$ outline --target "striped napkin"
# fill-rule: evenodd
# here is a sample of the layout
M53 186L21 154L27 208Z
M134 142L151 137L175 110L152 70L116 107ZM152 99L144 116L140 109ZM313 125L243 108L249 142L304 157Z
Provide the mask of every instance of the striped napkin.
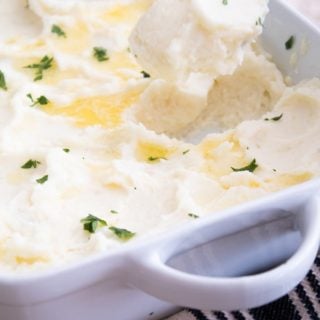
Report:
M187 309L171 317L167 318L167 320L320 320L320 253L312 268L304 279L292 292L280 299L263 307L242 311L227 312L219 311L203 311L191 309Z

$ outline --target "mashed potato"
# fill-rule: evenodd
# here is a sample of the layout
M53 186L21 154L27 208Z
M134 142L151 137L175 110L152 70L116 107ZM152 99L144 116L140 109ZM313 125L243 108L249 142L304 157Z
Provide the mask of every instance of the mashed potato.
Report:
M48 0L15 1L0 2L2 36L0 40L0 217L0 272L26 272L65 264L100 252L113 250L127 241L148 237L223 209L311 179L320 174L320 130L318 125L320 114L320 80L315 79L287 89L276 66L264 56L255 52L250 45L261 31L257 15L265 16L266 1L252 1L244 7L237 2L225 8L216 1L209 5L207 1L175 1L191 14L179 17L191 27L188 37L180 37L179 26L164 25L161 44L168 43L174 30L175 43L184 50L175 52L177 62L194 36L206 30L203 36L205 63L191 68L188 59L182 65L161 65L158 49L135 58L134 53L142 48L135 45L136 33L152 14L161 15L157 8L161 3L150 0L71 1ZM187 142L186 135L215 121L228 131L210 134L196 144ZM187 58L194 59L201 52L202 44ZM211 10L226 10L223 15L207 14ZM219 44L213 46L206 40L219 38ZM235 27L238 23L242 26L235 35ZM132 49L128 44L131 33ZM236 45L229 48L229 40ZM146 11L146 16L135 26ZM169 72L173 66L177 73Z

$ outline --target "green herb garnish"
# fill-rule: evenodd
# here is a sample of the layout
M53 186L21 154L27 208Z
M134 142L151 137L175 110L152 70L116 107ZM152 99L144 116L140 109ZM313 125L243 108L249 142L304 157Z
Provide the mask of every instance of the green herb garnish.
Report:
M65 148L62 150L66 153L69 153L70 151L70 149L69 148Z
M41 162L37 160L29 159L31 160L29 160L24 164L20 167L23 169L26 169L37 168L38 165L42 163Z
M29 105L32 107L38 105L46 105L50 102L45 96L41 96L39 97L35 100L33 99L35 98L33 98L31 93L30 93L26 95L28 96L27 97L31 100L32 104L33 105Z
M126 229L123 229L115 227L109 227L109 228L119 239L124 240L128 240L135 236L135 233L132 232Z
M35 78L32 80L37 81L43 79L43 72L48 69L52 67L52 63L53 63L54 59L53 57L49 57L46 55L41 59L39 63L32 64L25 66L25 68L32 69L34 69L35 73Z
M281 115L271 118L266 118L263 120L268 121L278 121L282 119L283 115L282 113Z
M148 159L148 161L153 162L163 159L161 160L167 160L167 158L163 157L156 157L150 156Z
M146 73L148 72L142 71L141 70L141 74L143 75L143 78L150 78L151 77L150 74Z
M222 4L224 5L228 5L228 0L222 0Z
M183 151L182 154L185 155L189 153L190 151L190 149Z
M107 226L107 222L106 221L99 218L90 214L85 218L81 219L80 221L83 225L83 229L87 231L92 234L95 233L98 228L101 228Z
M295 36L291 36L285 43L285 47L287 51L288 50L292 49L295 43Z
M189 213L188 216L195 219L198 219L200 217L198 215L191 213Z
M48 179L48 175L44 175L44 176L36 180L36 182L40 184L44 184Z
M8 89L6 83L5 77L3 72L0 70L0 88L6 91Z
M231 167L231 169L235 172L245 171L254 172L258 167L258 165L256 163L256 159L254 159L249 165L242 168L238 168L238 169Z
M51 32L59 36L59 37L63 37L66 38L66 34L62 29L60 26L54 24L51 29Z
M107 50L105 48L101 47L94 47L93 50L93 56L100 62L101 62L109 60L109 58L107 54Z
M110 213L114 214L118 214L119 213L115 210L110 210Z
M256 22L256 25L258 26L260 26L258 25L263 26L262 19L260 16Z

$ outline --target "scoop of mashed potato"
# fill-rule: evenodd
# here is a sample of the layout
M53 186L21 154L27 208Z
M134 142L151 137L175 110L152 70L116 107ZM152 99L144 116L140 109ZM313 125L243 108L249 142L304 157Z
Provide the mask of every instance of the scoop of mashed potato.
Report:
M218 76L232 74L242 62L245 48L250 43L261 33L262 29L261 25L258 21L262 22L268 11L267 0L242 0L232 1L210 0L156 0L147 12L142 17L134 29L130 38L130 46L140 65L155 77L162 78L170 82L175 82L185 86L191 91L194 83L200 79L210 84L210 80L217 78Z

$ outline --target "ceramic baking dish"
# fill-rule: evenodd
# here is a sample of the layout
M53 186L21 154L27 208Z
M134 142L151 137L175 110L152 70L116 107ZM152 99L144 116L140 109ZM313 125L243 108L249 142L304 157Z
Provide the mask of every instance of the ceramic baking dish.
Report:
M103 320L112 319L119 320L158 319L176 310L178 305L206 309L221 309L228 310L255 307L269 302L285 294L301 281L309 269L318 251L320 239L320 180L316 179L309 182L249 203L232 208L182 226L177 226L176 230L150 239L137 241L127 245L118 250L65 267L27 276L0 276L0 320L82 320L86 319ZM295 82L307 78L320 75L320 65L318 61L320 49L320 33L307 21L280 1L274 0L270 3L271 12L265 23L262 39L264 46L272 55L279 68ZM293 34L296 38L295 52L284 50L284 43ZM290 62L292 53L298 57L298 63L293 66ZM309 50L305 53L306 43L309 43Z

